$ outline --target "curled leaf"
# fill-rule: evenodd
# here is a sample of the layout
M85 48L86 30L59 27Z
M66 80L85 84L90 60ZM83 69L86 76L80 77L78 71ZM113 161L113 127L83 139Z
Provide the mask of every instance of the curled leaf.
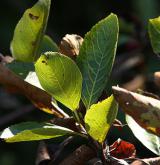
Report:
M74 58L79 54L79 51L83 41L83 38L81 36L74 34L68 34L66 35L64 36L66 37L63 37L59 47L60 49L60 51L61 53L70 57L73 59Z

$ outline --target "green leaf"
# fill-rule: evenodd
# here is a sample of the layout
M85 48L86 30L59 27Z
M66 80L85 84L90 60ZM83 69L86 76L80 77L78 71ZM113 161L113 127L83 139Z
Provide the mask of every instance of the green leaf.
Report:
M43 38L40 48L40 52L43 53L49 51L58 52L59 49L55 42L48 36L46 34Z
M34 86L35 86L43 90L42 86L40 84L37 76L35 72L35 68L33 63L29 62L24 62L13 60L15 61L11 61L13 62L7 64L7 66L10 70L23 79L27 82Z
M12 61L12 62L7 64L7 66L11 71L12 69L12 73L13 72L19 76L23 79L25 79L29 73L30 72L36 70L34 68L34 64L33 63L25 62L17 61L16 60Z
M53 114L59 117L63 117L64 115L55 108L54 107L51 103L51 95L47 94L45 91L38 88L26 82L21 78L15 74L9 69L4 65L0 65L0 84L1 84L14 91L15 92L23 94L38 108L42 110L51 114Z
M25 122L23 123L17 124L9 127L3 130L1 133L0 137L1 139L5 139L6 142L14 142L27 141L40 140L45 139L49 139L61 136L73 134L77 134L75 132L71 130L60 126L49 124L43 123L29 122Z
M158 54L159 52L160 54L160 17L156 17L158 18L150 19L149 22L148 26L150 41L151 39L151 43L154 53Z
M92 28L90 32L87 33L82 44L78 58L78 64L82 74L83 80L82 95L82 99L87 109L94 103L97 101L105 87L110 75L110 74L114 60L117 46L118 34L119 29L117 16L113 14L110 14L109 16L102 20Z
M86 129L90 136L94 139L101 143L103 143L110 128L112 124L112 123L116 117L117 116L118 106L113 96L110 96L110 97L101 102L97 103L98 104L93 104L87 112L85 116L85 123Z
M50 7L51 0L40 0L31 8L26 10L24 14L18 23L15 29L13 39L11 43L11 50L13 57L17 60L27 62L31 62L36 60L40 55L39 48L41 44L45 31L48 19L48 18Z
M47 52L39 58L35 65L35 67L36 73L43 88L49 93L57 100L72 110L76 110L78 108L80 99L81 98L82 78L81 74L78 67L73 60L72 60L68 57L56 52Z
M158 155L160 155L160 137L157 136L153 134L148 132L137 124L134 120L133 118L128 115L126 115L126 120L128 125L137 139L146 147L154 153Z

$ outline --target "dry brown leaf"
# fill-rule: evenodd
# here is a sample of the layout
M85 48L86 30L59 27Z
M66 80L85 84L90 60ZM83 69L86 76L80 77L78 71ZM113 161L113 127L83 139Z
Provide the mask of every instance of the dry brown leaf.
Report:
M80 46L82 45L83 39L81 36L74 34L69 34L65 35L65 37L63 37L61 42L59 46L60 50L61 53L70 57L73 59L79 54Z
M59 117L63 117L63 115L55 109L51 103L51 96L44 91L26 82L18 76L15 74L4 65L1 62L0 65L0 84L1 84L10 89L16 92L20 93L24 95L29 99L30 99L35 106L40 109L51 114L53 114Z
M142 127L150 132L151 132L159 136L160 136L160 101L156 99L146 96L132 92L129 91L125 89L117 87L112 87L114 96L117 101L124 112L133 117L134 120Z

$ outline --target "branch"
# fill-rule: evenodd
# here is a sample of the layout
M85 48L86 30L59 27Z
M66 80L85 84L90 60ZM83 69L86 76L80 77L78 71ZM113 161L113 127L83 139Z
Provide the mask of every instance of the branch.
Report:
M96 154L92 149L85 145L83 145L81 146L77 149L65 159L59 164L62 165L67 165L65 164L74 165L80 165L84 164L89 160L95 157L96 155Z
M33 104L38 108L45 111L46 110L51 113L59 117L64 117L63 114L61 114L56 108L55 109L51 103L51 97L49 94L42 90L26 82L18 76L15 74L4 65L2 61L0 64L0 84L1 84L10 89L16 92L20 93L24 95L29 99L30 99Z
M41 164L45 165L46 164L47 165L50 160L51 159L46 145L44 141L41 141L38 147L37 153L36 164L37 165L43 165Z

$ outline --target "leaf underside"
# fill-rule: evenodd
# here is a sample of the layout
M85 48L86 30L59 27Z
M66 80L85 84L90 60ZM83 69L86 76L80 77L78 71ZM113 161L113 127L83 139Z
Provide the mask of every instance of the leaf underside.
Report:
M134 120L133 118L128 115L126 115L126 120L128 125L137 139L145 146L154 153L158 155L160 155L160 137L157 136L153 134L148 132L137 124Z
M5 140L7 142L16 142L27 141L40 140L45 139L49 139L57 137L62 136L69 134L74 134L74 132L73 131L63 127L49 124L42 123L30 122L25 122L23 123L17 124L9 127L2 131L0 135L0 138Z

